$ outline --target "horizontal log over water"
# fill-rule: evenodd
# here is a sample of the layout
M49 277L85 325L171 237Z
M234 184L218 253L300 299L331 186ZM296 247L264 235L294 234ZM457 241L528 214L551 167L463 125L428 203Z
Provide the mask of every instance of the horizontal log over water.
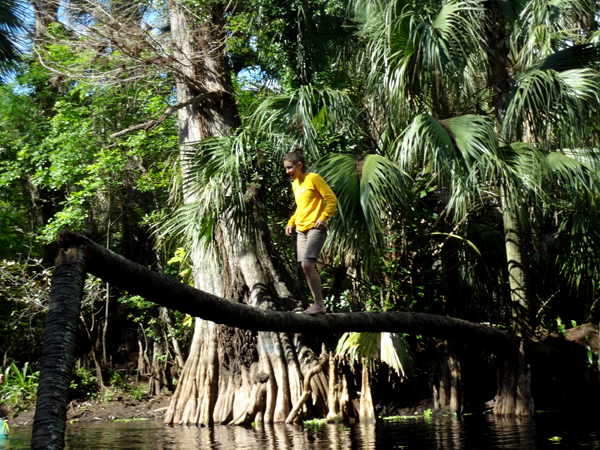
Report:
M57 238L62 248L81 247L86 255L86 267L88 272L115 286L165 307L217 323L249 330L304 333L379 332L392 332L425 335L497 350L518 350L519 338L514 334L495 328L445 316L412 312L361 312L328 314L319 316L264 310L233 302L199 290L128 260L92 241L83 235L69 231L62 231ZM550 347L528 340L526 344L532 356L563 358L563 353ZM261 285L253 289L265 289Z

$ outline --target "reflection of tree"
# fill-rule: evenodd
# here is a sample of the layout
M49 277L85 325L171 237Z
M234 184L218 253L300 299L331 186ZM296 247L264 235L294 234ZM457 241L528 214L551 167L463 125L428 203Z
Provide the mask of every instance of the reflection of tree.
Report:
M366 423L355 427L354 429L355 435L353 440L357 440L362 443L360 448L369 449L376 449L376 427L374 423ZM343 431L339 431L340 449L349 448L343 445L347 445L346 439L350 440L351 434L347 431L344 433Z
M326 424L313 427L281 424L260 424L254 427L224 426L208 427L182 426L166 427L159 421L136 421L128 422L71 424L67 429L66 437L69 448L91 450L113 448L136 448L163 450L177 449L228 450L244 449L251 450L331 450L400 448L441 449L487 448L491 449L512 448L522 449L531 448L540 447L539 436L549 433L559 434L561 430L551 429L554 422L541 422L539 428L536 420L527 419L495 418L491 415L470 417L463 419L452 416L444 417L435 415L431 418L416 417L403 419L398 422L385 422L377 424ZM26 439L26 429L16 428L10 432L15 439ZM595 422L589 420L589 429L597 428ZM564 419L555 418L564 423ZM579 424L586 423L584 419Z
M464 432L464 423L455 417L449 418L441 418L437 417L434 422L435 430L435 437L438 448L452 449L451 448L459 449L464 448L463 436Z
M376 428L375 424L365 425L357 425L351 428L335 424L319 426L315 428L292 426L282 424L266 425L251 429L236 427L214 427L214 438L219 448L247 448L249 443L253 443L251 448L259 448L267 450L305 450L309 448L326 448L330 450L345 450L355 447L369 449L375 448L376 438ZM201 428L200 433L204 433L208 429ZM211 448L201 445L200 448Z
M487 416L487 422L494 437L491 441L496 441L498 447L506 446L512 448L535 448L535 421L528 418L517 418L495 417Z

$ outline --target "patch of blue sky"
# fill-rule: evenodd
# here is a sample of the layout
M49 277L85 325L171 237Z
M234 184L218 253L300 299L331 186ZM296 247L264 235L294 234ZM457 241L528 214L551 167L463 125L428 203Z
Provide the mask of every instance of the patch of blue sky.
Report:
M242 90L258 90L264 88L278 92L282 90L277 80L268 76L266 72L259 66L252 66L242 69L237 76L238 82Z

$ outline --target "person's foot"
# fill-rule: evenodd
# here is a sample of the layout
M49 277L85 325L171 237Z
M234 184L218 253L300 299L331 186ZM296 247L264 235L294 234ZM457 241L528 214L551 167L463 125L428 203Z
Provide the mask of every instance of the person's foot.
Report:
M313 305L304 311L303 310L303 314L314 315L322 315L327 313L327 311L325 307L320 307L313 304Z

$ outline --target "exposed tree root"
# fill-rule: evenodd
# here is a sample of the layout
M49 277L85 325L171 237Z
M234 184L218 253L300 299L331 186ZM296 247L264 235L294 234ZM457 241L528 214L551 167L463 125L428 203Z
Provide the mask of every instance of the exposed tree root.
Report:
M265 399L267 392L267 384L270 377L265 373L261 372L256 375L250 396L248 400L249 401L248 406L244 412L238 417L230 422L228 425L238 425L251 423L258 413L264 410L265 403ZM262 420L255 420L258 422L262 422Z
M361 385L361 394L359 416L360 423L374 423L376 419L370 384L370 372L367 365L364 361L362 364Z
M347 383L345 376L341 372L338 362L330 353L329 376L329 393L328 397L329 409L326 417L327 423L336 423L343 422L348 415L349 408L348 407L350 400Z
M292 410L288 416L285 422L287 424L291 423L295 420L296 416L300 414L301 410L306 402L312 395L312 390L311 383L313 376L321 372L322 372L323 368L328 361L329 358L326 352L322 352L319 361L318 365L314 366L306 375L304 381L303 387L303 391L302 395L294 405Z

